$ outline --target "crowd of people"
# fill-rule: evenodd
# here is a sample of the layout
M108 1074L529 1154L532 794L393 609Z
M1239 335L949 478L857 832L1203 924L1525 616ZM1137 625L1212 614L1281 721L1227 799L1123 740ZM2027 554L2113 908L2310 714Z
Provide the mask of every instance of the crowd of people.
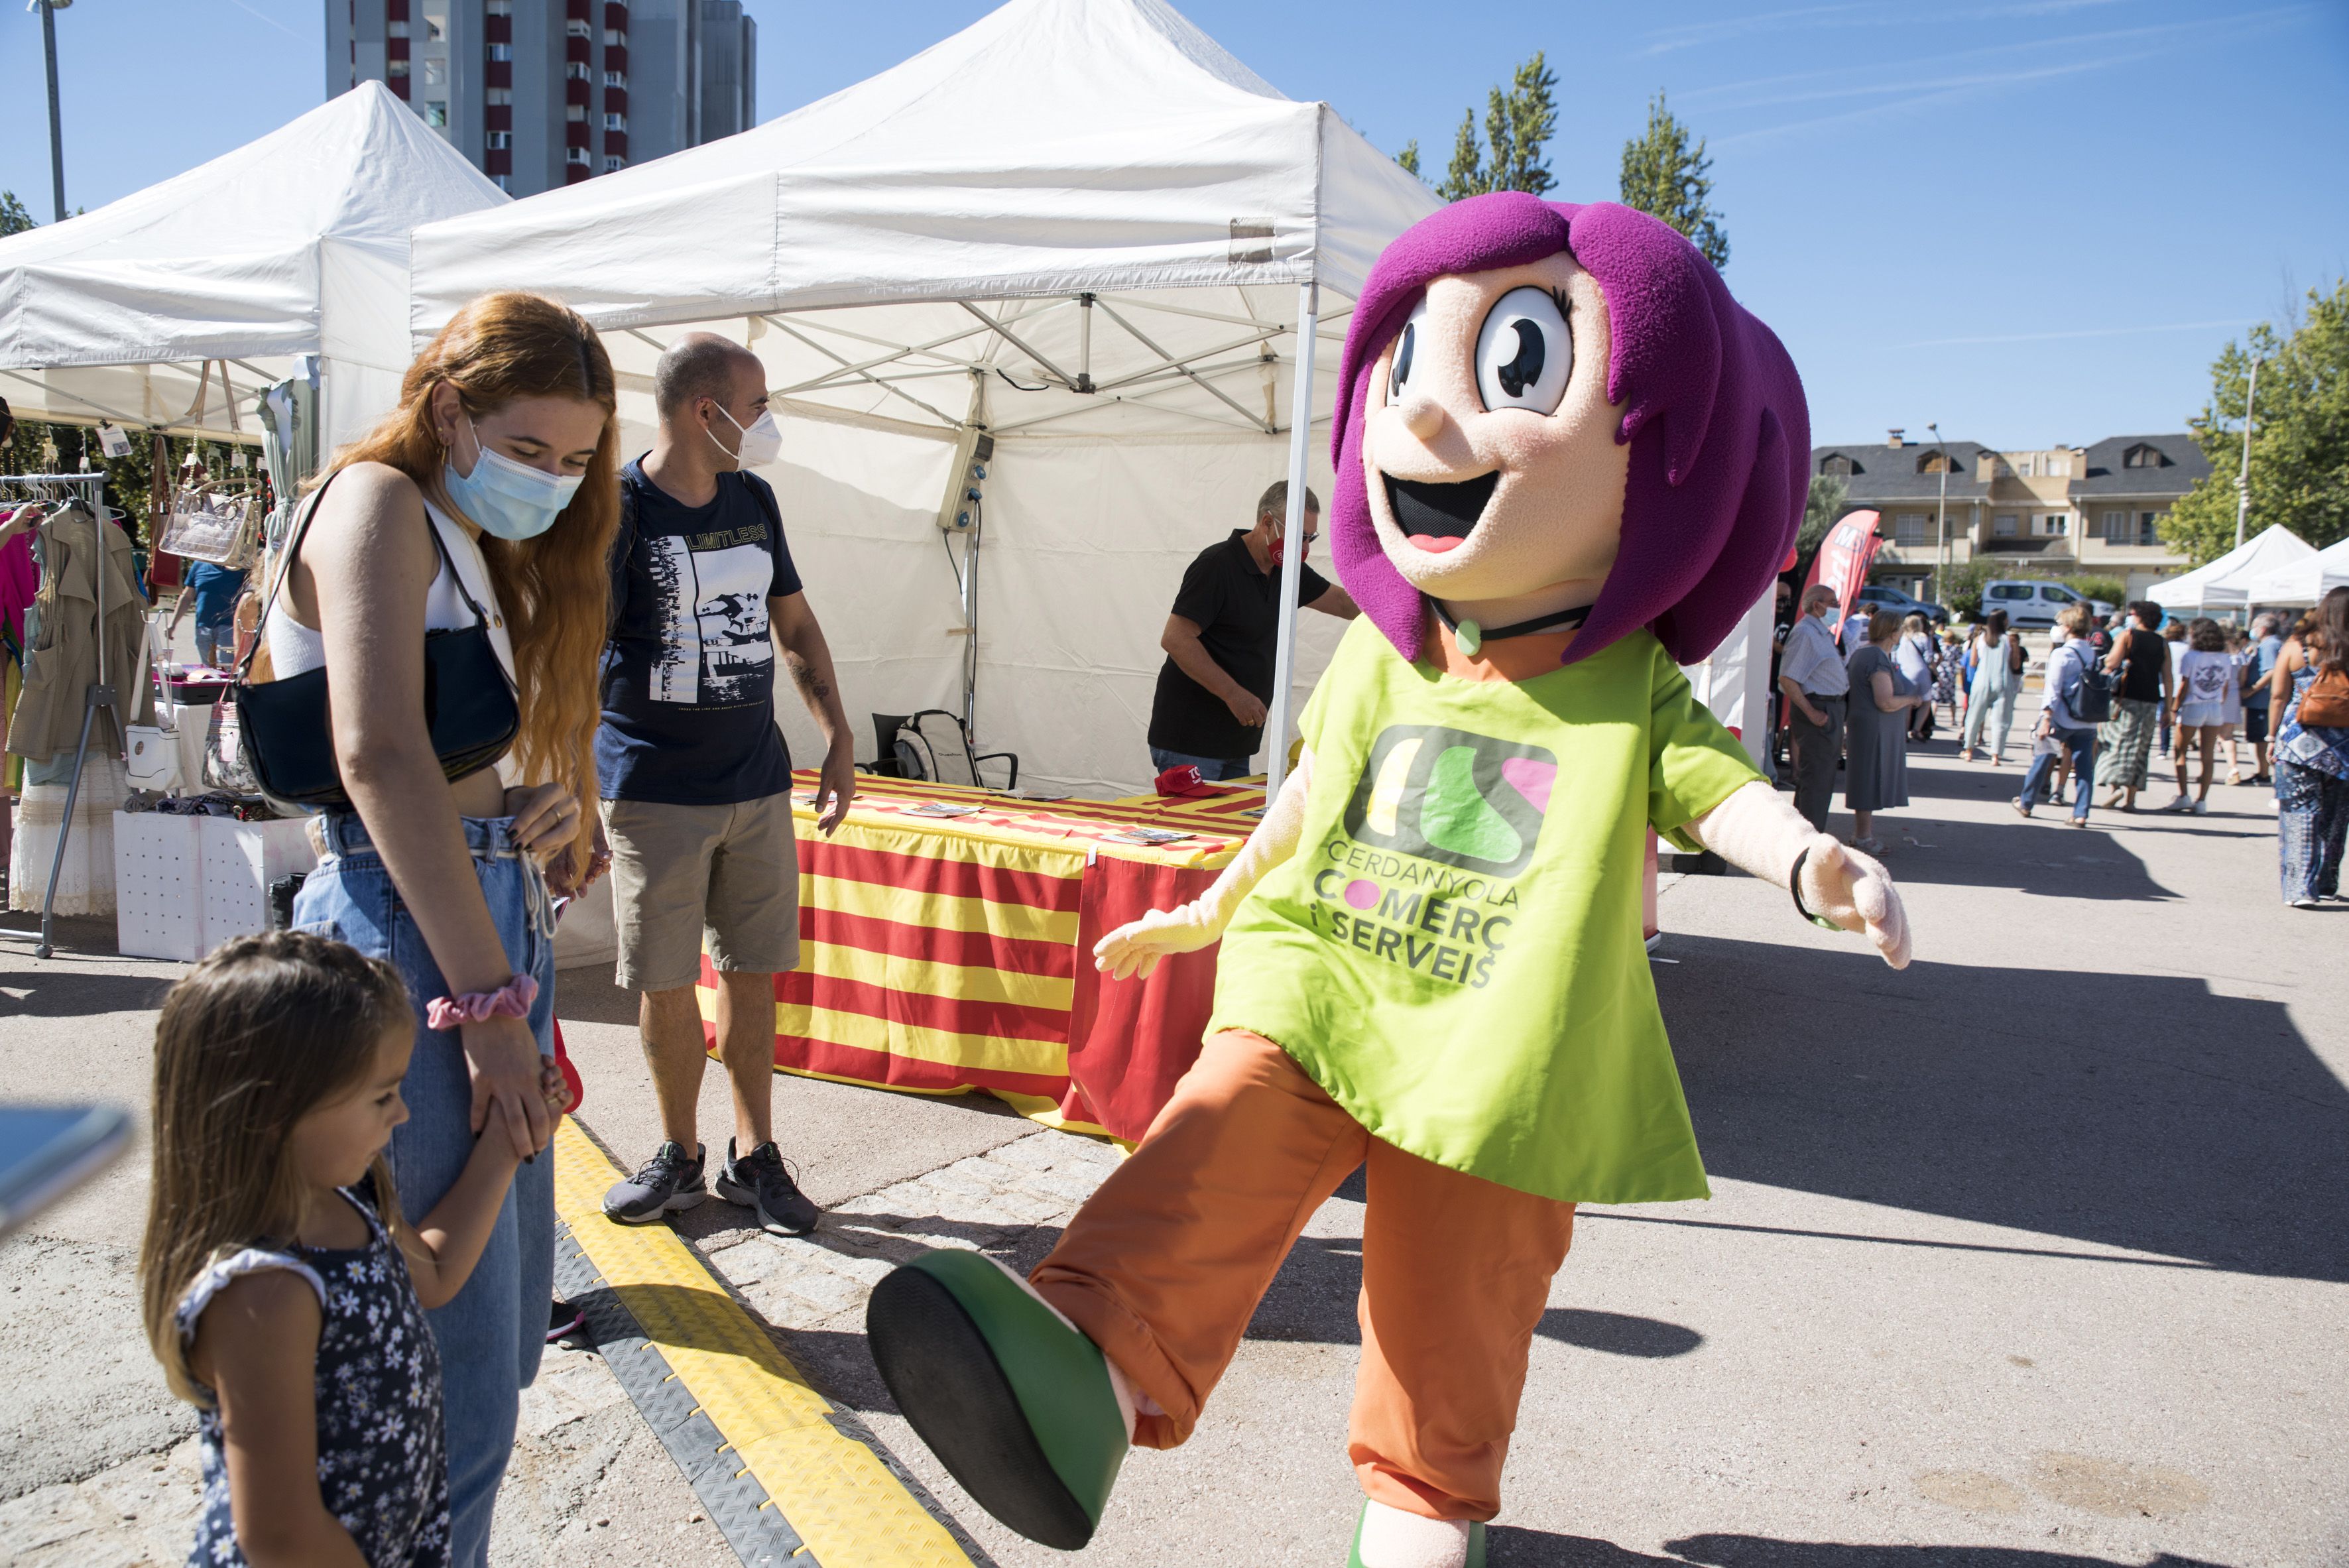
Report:
M2272 787L2284 903L2304 909L2338 898L2349 796L2349 589L2337 589L2296 618L2263 613L2240 628L2205 615L2182 620L2150 601L2129 604L2101 624L2086 603L2070 603L2058 614L2027 734L2028 761L2012 807L2027 820L2043 805L2067 805L2072 826L2086 828L2098 785L2104 808L2132 814L2153 779L2157 748L2175 779L2175 795L2155 811L2205 815L2222 755L2228 784ZM1839 773L1856 849L1882 853L1876 814L1908 804L1907 747L1932 736L1941 709L1960 736L1959 760L2002 768L2033 659L2021 633L1996 609L1964 630L1856 603L1846 613L1833 586L1815 583L1802 593L1794 620L1781 629L1776 671L1795 807L1825 832ZM2242 773L2243 748L2250 748L2252 772ZM1782 619L1790 591L1781 585Z

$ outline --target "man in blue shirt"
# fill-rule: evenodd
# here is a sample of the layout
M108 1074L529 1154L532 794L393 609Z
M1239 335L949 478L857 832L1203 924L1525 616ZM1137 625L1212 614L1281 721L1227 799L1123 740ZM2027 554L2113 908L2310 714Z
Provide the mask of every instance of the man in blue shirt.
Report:
M201 663L222 668L235 663L235 610L248 573L203 561L192 561L171 619L173 627L191 606L195 611L194 626L197 654Z
M819 830L833 832L854 794L853 745L831 656L790 557L773 490L744 469L773 460L780 449L761 361L740 345L697 332L665 351L652 377L659 424L652 451L622 469L622 522L612 559L612 630L603 665L603 717L595 741L604 825L611 841L620 986L640 991L640 1030L663 1125L664 1141L636 1174L608 1190L604 1211L622 1222L645 1223L707 1199L696 1113L706 1049L696 989L705 943L719 984L715 1009L719 1050L731 1082L736 1131L714 1183L720 1196L752 1208L761 1227L780 1234L805 1234L820 1216L784 1165L771 1131L776 975L798 964L798 876L789 769L772 704L777 650L828 744L819 787Z

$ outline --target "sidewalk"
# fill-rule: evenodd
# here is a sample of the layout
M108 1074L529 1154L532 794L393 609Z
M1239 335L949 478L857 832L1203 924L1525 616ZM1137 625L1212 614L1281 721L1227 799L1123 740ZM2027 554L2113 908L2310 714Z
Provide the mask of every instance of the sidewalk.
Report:
M1504 1564L2057 1568L2155 1563L2282 1568L2349 1561L2349 905L2294 913L2277 900L2272 819L2262 791L2214 786L2208 818L2096 813L2089 833L2011 813L2023 767L1960 766L1947 737L1912 753L1912 806L1880 820L1917 930L1918 963L1896 975L1851 940L1801 924L1781 892L1744 878L1683 878L1664 891L1658 983L1716 1195L1710 1203L1588 1210L1540 1330L1491 1561ZM888 1262L925 1244L978 1245L1019 1267L1037 1259L1114 1157L1099 1145L1037 1129L985 1099L936 1100L779 1078L777 1128L831 1220L806 1243L745 1233L738 1208L712 1202L680 1227L826 1394L858 1416L999 1564L1072 1562L1010 1536L970 1505L895 1416L862 1344L862 1294ZM180 1562L192 1499L184 1415L165 1399L138 1336L130 1276L143 1185L136 1156L14 1243L0 1306L1 1563ZM1358 1191L1316 1215L1189 1446L1133 1456L1088 1564L1340 1563L1359 1500L1344 1457L1361 1229ZM592 1352L556 1352L528 1403L495 1557L500 1563L710 1563L730 1555L671 1461ZM143 1099L148 1008L176 965L67 955L36 966L19 918L0 928L0 1059L10 1095ZM625 1161L642 1158L657 1135L628 1001L584 972L564 976L561 1012L589 1089L582 1120ZM709 1074L703 1137L726 1137L723 1078Z

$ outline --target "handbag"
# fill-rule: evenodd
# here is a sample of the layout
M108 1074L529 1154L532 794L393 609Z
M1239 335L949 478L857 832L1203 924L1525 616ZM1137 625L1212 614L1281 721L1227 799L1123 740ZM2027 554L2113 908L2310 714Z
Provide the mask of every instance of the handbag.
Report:
M165 552L235 570L248 570L254 562L264 509L258 495L233 495L201 490L183 490L173 494L171 515L157 547Z
M2349 727L2349 672L2340 667L2321 670L2301 696L2294 719L2302 727L2331 728Z
M435 523L427 519L438 555L475 621L470 626L426 631L424 638L424 717L444 777L452 782L493 765L508 751L520 731L519 706L513 683L490 636L490 618L470 593ZM290 810L351 810L334 749L327 670L323 666L266 682L249 681L251 665L266 638L257 637L238 665L231 690L237 716L241 754L258 790L274 804ZM294 526L261 611L263 625L294 564L304 537L334 476L329 476Z

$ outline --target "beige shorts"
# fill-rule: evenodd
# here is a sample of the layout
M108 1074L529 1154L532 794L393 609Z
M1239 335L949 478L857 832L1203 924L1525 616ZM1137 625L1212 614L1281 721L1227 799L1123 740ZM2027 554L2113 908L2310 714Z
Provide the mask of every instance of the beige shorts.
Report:
M664 991L691 985L698 978L704 943L716 970L760 974L794 969L799 958L798 873L791 796L786 792L737 804L689 805L620 800L599 803L613 855L612 880L618 949L617 985L628 990Z

